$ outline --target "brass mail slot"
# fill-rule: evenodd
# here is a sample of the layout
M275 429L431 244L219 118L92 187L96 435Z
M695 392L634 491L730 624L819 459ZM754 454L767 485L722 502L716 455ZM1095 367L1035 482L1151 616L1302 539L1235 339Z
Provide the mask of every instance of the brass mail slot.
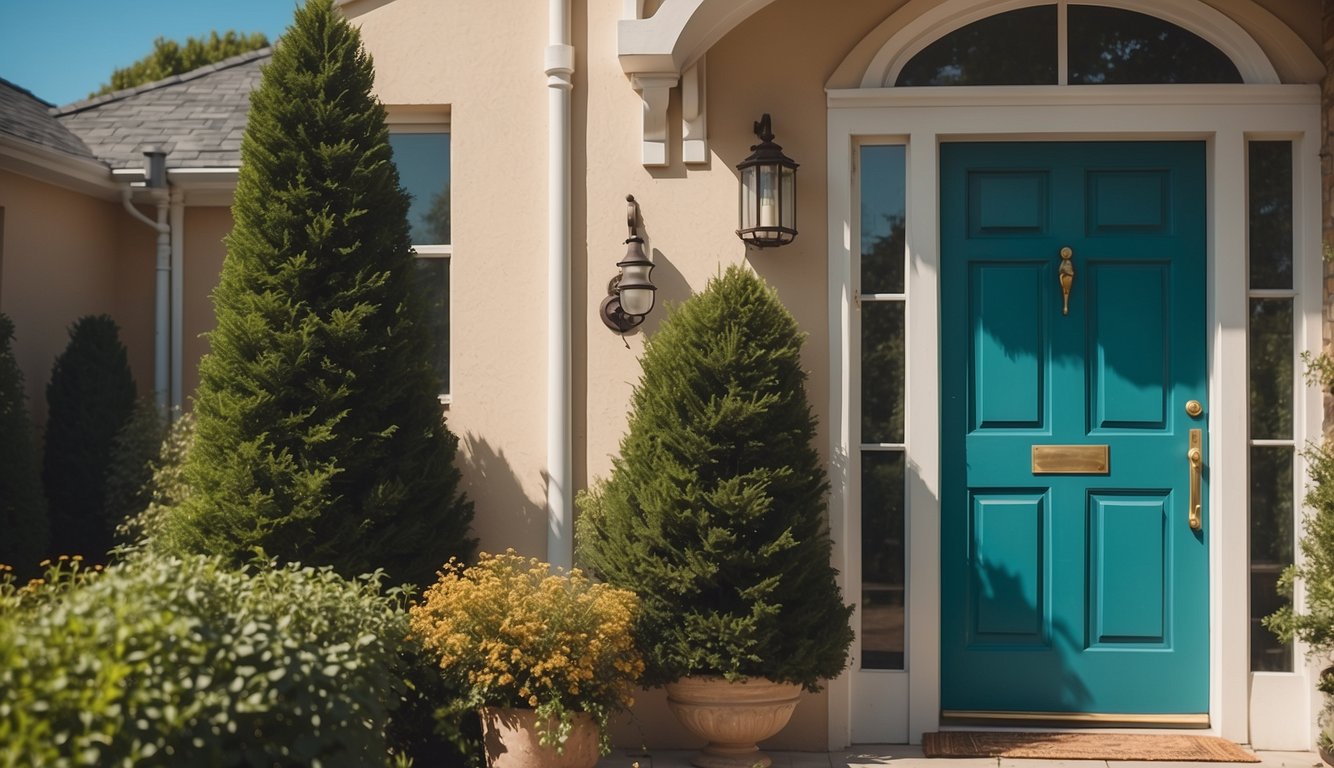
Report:
M1102 445L1032 445L1032 474L1109 474L1109 445Z

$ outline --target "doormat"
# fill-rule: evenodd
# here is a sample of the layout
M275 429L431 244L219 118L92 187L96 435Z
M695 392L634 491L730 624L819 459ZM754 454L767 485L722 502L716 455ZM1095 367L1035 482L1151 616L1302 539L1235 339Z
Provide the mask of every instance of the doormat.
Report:
M1206 762L1260 762L1259 758L1234 743L1218 737L1167 734L973 732L937 732L923 734L923 751L927 758L958 758L991 757L1078 760L1116 760Z

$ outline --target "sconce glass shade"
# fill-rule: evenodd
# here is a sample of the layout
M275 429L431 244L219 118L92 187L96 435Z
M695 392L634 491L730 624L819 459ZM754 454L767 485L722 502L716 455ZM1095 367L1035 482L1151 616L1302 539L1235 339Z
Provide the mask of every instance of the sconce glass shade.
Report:
M786 245L797 236L795 176L798 165L784 154L781 147L773 142L769 115L765 114L755 125L755 131L761 142L751 147L753 153L737 166L741 176L740 195L740 227L737 231L738 236L749 245L760 248Z
M654 266L644 252L642 240L636 236L626 241L628 246L626 257L616 265L622 269L618 289L621 310L627 315L640 316L648 314L654 307L656 288L649 278Z

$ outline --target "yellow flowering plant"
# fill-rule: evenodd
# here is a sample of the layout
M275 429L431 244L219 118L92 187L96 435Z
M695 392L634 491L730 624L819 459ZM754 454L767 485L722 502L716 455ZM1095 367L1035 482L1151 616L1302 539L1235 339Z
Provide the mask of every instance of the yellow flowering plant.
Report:
M439 574L439 580L425 591L422 601L410 608L411 633L438 658L444 677L464 692L467 706L534 708L541 742L561 750L572 729L575 713L587 712L598 725L602 754L608 754L607 721L611 714L633 705L632 693L644 667L631 633L640 605L635 593L592 581L577 569L567 572L510 550L500 555L482 554L478 564L469 568L453 558Z

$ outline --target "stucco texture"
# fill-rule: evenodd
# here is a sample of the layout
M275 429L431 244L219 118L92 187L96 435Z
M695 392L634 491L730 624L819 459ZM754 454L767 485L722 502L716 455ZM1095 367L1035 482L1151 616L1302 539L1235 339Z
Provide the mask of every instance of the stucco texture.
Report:
M118 289L123 266L119 206L21 175L0 171L0 208L3 212L3 240L0 244L0 309L15 322L15 356L24 375L30 413L40 428L46 421L45 387L54 361L67 345L69 327L82 315L107 313L125 326ZM141 356L132 354L133 373L139 382L152 375Z

